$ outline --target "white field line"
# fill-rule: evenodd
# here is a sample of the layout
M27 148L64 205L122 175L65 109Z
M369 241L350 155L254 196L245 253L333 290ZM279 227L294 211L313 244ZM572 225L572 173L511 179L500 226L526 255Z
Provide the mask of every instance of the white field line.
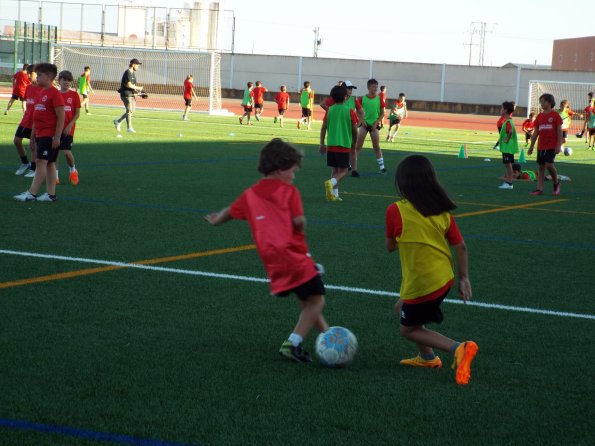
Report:
M104 260L36 253L0 249L0 254L65 261L120 267L197 276L253 282L268 283L267 278L245 276L172 268ZM495 304L484 302L470 301L465 305L499 310L562 317L595 320L595 315L569 312L558 311L536 308ZM393 297L398 298L400 293L386 291L336 285L325 284L325 288L332 290L341 291L358 294ZM463 304L461 300L445 299L445 302L453 304Z

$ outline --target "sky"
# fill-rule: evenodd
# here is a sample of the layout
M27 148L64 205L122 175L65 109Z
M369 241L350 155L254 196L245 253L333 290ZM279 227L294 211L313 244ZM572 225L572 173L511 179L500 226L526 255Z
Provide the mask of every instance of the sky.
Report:
M501 66L509 62L527 64L550 65L554 39L581 37L595 35L595 27L587 12L592 16L593 0L575 0L564 2L553 0L502 2L479 0L410 0L406 1L304 0L220 0L221 9L233 10L235 18L234 51L238 53L270 54L312 57L314 52L315 28L319 28L320 44L317 57L367 59L391 61L468 65L480 65L480 27L483 22L486 30L483 51L483 66ZM150 6L182 7L190 2L183 0L132 0ZM84 3L116 4L117 0L88 0ZM225 45L230 49L232 30L229 28ZM76 0L62 0L69 3L80 3ZM203 6L210 0L202 0Z

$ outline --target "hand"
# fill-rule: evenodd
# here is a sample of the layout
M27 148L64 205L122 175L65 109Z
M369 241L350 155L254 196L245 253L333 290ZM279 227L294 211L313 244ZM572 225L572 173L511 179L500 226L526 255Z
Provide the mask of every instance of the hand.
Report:
M321 155L323 155L327 153L327 146L323 144L321 144L319 148L319 151Z
M64 128L62 134L68 136L70 134L72 127L73 126L69 124L69 125Z
M204 220L210 224L215 226L215 222L219 214L218 212L213 212L215 213L206 214L208 215L203 216L203 220Z
M58 149L60 146L60 142L61 142L59 137L53 137L52 140L52 148L54 149Z
M533 151L533 146L532 146L528 149L527 154L530 155L531 155Z
M472 296L472 291L470 282L468 278L469 277L459 277L459 284L458 282L459 290L459 295L465 304Z

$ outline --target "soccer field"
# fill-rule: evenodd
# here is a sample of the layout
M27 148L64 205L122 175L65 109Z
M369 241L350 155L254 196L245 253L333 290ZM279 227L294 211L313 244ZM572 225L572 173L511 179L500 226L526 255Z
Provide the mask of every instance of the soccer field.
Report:
M181 122L181 112L139 111L133 124L138 133L117 138L112 122L122 109L98 108L78 121L74 149L81 184L68 185L66 161L61 157L57 203L18 203L11 197L27 189L31 179L13 175L19 161L11 141L20 117L17 111L0 119L0 231L0 445L26 446L123 444L153 446L234 445L494 444L595 445L593 341L595 314L592 268L595 257L595 156L582 140L571 139L574 156L557 158L558 172L573 178L553 197L549 182L542 197L528 195L535 185L518 181L510 192L497 189L504 170L498 152L491 149L498 136L482 131L403 126L396 143L381 143L390 175L380 176L368 141L361 155L360 178L346 178L341 186L342 203L326 203L323 183L330 173L318 152L320 121L309 131L297 129L291 119L282 130L268 119L240 128L235 117L191 116L191 122ZM455 340L474 339L479 346L469 386L456 386L449 353L439 353L445 365L440 371L401 367L398 360L415 355L415 347L399 335L399 322L393 311L400 282L399 254L385 252L384 212L397 197L393 172L400 159L411 153L424 153L431 159L443 184L459 205L454 215L468 246L473 300L462 306L453 291L443 306L445 321L434 328ZM330 324L348 327L358 338L360 348L353 364L344 370L288 362L277 353L300 313L293 298L272 298L246 222L211 227L201 217L228 204L260 177L256 169L259 149L273 137L283 137L303 150L306 158L294 182L301 192L308 224L306 231L313 258L326 267L327 303L325 315ZM467 144L469 159L457 158L461 144ZM312 352L316 334L311 332L305 346ZM536 170L534 155L525 166Z

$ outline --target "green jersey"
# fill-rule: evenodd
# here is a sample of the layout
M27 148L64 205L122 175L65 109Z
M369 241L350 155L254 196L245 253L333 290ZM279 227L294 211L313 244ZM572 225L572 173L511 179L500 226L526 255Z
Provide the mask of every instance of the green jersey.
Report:
M590 129L594 129L595 127L595 107L591 107L589 115L588 128Z
M378 95L373 98L369 98L367 95L362 97L362 107L364 111L365 115L365 120L368 125L373 125L381 115L381 101Z
M570 128L570 124L571 118L568 109L559 109L558 112L559 113L561 118L562 118L562 124L561 129L563 130L567 130Z
M307 109L311 109L313 105L314 97L314 91L310 89L302 89L300 97L300 101L301 107Z
M252 89L250 88L248 88L244 90L243 99L241 105L244 106L248 106L252 104Z
M83 95L88 95L89 91L89 86L90 80L89 75L88 75L84 73L79 77L78 88L78 92Z
M346 103L341 103L330 106L326 115L327 137L327 145L333 147L340 147L348 149L352 148L352 120L351 116L352 110Z
M503 153L511 154L515 154L519 152L517 134L513 121L509 117L502 125L500 132L500 137L499 141L500 151ZM508 122L510 125L512 134L508 142L505 142L507 137L506 127Z

